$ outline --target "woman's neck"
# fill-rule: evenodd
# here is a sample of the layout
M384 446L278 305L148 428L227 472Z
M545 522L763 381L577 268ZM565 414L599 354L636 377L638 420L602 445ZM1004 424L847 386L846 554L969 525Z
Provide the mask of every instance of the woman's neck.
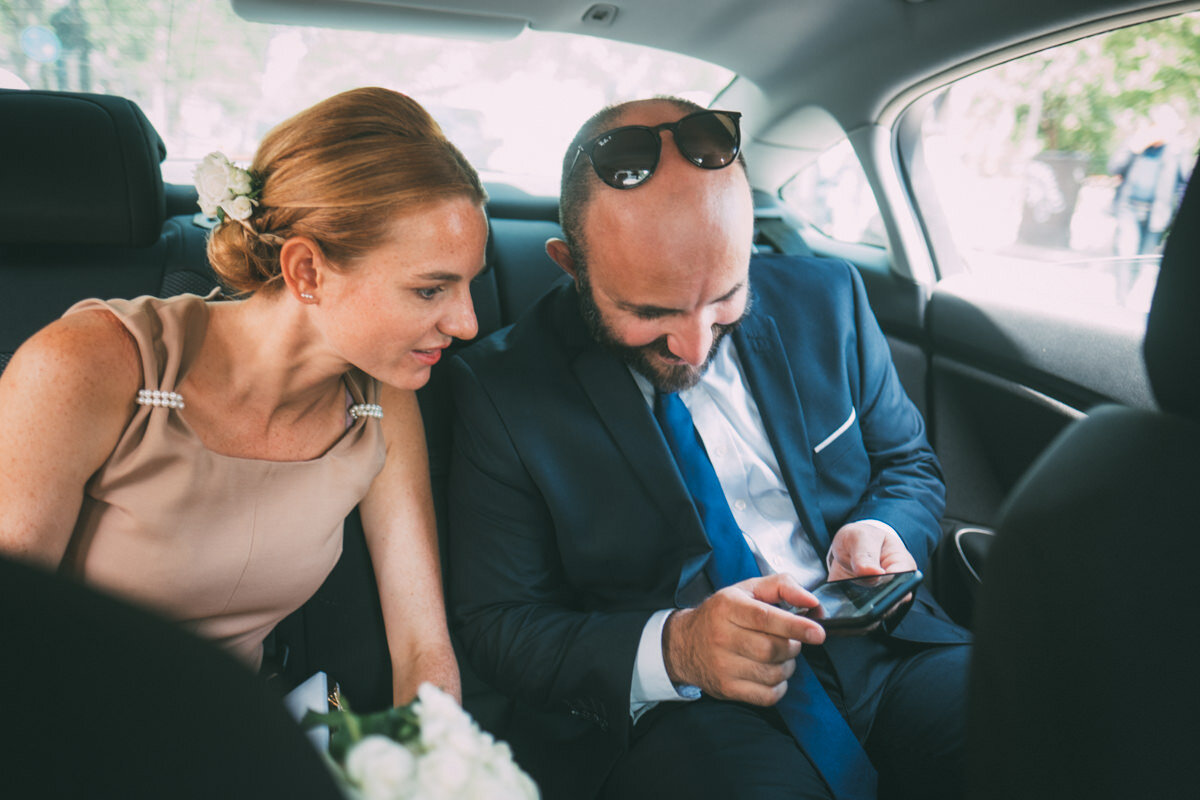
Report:
M328 404L333 393L342 394L342 376L350 366L332 351L308 318L306 306L292 302L284 292L271 295L255 295L245 300L210 303L208 328L204 341L186 380L207 395L217 390L229 403L259 415L293 417L305 415Z

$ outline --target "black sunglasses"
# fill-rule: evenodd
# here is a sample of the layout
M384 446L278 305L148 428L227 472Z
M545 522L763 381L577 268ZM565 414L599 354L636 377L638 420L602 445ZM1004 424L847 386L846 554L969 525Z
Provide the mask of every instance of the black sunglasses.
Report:
M672 131L676 147L685 158L700 168L714 170L723 168L734 162L740 151L740 112L705 110L687 115L675 122L651 126L631 125L609 130L578 146L568 174L574 170L581 153L588 157L597 175L605 184L618 189L628 189L638 186L653 175L660 159L662 146L661 131Z

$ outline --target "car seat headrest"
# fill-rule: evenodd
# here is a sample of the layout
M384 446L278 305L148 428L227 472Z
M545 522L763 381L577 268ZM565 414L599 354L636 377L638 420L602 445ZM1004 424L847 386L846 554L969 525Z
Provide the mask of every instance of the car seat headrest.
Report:
M160 165L166 154L165 145L140 108L128 99L105 95L43 91L0 90L0 149L4 191L0 193L0 242L28 244L79 244L145 246L159 239L165 217L165 197Z
M1149 315L1146 336L1143 349L1150 382L1159 405L1165 411L1200 420L1200 170L1193 170L1190 182L1171 227L1166 243Z

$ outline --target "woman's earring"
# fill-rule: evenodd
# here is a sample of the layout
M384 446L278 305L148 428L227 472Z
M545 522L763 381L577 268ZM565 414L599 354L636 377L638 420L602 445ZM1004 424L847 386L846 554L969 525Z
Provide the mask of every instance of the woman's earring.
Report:
M310 302L315 300L314 294L306 293L301 292L299 296L304 300Z

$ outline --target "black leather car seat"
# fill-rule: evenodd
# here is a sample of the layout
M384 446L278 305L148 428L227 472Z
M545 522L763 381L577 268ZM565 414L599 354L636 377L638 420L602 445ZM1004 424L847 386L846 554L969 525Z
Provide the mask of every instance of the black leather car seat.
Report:
M271 691L230 655L167 621L66 578L0 557L0 678L10 719L0 728L0 763L5 797L183 799L295 797L336 799L342 796L320 756Z
M970 688L969 775L972 798L1138 798L1194 796L1195 727L1200 716L1200 683L1196 679L1196 627L1200 609L1196 566L1200 561L1200 182L1194 174L1167 240L1144 343L1145 364L1161 411L1106 406L1068 428L1025 474L1003 509L986 569L976 617L977 641Z
M203 294L217 285L204 253L205 229L192 223L192 215L166 217L166 195L159 165L167 153L161 139L135 102L115 96L43 91L0 90L0 153L5 153L0 192L0 333L0 373L23 340L62 314L75 301L90 297L166 296L189 291Z

